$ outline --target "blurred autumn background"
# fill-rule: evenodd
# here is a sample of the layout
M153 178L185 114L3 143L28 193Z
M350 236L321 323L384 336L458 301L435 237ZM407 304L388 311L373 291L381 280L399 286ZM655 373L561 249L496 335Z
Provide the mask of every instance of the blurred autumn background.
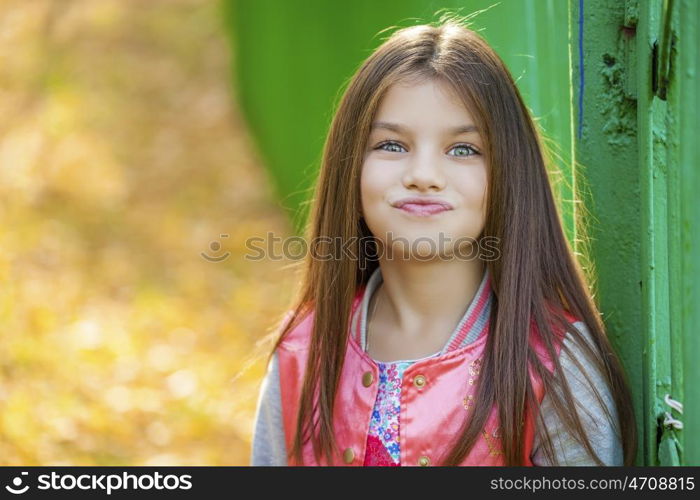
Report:
M248 465L255 407L276 325L288 308L297 282L293 268L299 256L249 261L248 238L300 236L328 125L342 89L362 61L390 34L389 28L431 21L443 7L464 14L478 11L487 36L507 62L544 127L567 148L569 135L568 89L556 81L568 82L567 31L533 30L530 23L503 24L504 14L518 20L533 15L535 2L544 27L568 17L567 2L506 0L492 6L490 0L385 0L357 0L349 4L319 0L0 0L0 389L0 465Z
M242 465L248 462L255 399L264 368L265 347L259 340L288 302L291 285L282 261L244 261L244 238L271 230L284 237L290 225L273 199L264 171L251 146L231 92L230 47L222 28L220 3L204 0L1 0L0 5L0 321L0 465ZM201 252L214 256L232 255L219 263L204 259Z

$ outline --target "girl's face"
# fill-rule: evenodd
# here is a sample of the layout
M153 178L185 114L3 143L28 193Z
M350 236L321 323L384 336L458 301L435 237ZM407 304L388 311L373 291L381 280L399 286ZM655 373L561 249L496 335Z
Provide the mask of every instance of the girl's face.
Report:
M411 250L411 257L418 255L423 258L438 256L445 258L453 255L457 244L461 249L460 255L474 257L469 246L481 233L484 226L487 189L487 163L482 153L484 145L471 115L447 85L434 79L423 83L395 85L389 88L381 102L372 126L361 174L361 195L363 216L368 227L382 247L388 246L400 252ZM447 203L452 208L431 214L429 208L408 204L402 209L394 206L404 198L422 198ZM404 246L399 238L404 240L409 246Z

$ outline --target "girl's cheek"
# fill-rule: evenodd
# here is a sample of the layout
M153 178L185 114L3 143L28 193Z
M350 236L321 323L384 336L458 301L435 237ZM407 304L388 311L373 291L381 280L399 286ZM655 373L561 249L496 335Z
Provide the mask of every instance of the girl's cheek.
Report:
M368 162L364 167L361 178L361 186L368 191L375 191L385 189L392 181L391 174L392 170L388 168L382 168L381 164L374 162Z

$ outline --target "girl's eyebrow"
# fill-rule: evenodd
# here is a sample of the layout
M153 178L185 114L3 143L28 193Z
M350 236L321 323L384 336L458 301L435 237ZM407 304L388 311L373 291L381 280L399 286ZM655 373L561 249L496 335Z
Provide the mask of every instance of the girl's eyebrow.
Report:
M403 133L407 132L407 129L401 125L394 123L379 121L372 123L372 129L384 129L392 131L399 133ZM472 124L468 125L463 125L452 128L446 129L447 133L451 133L453 135L457 135L465 133L479 132L476 126Z

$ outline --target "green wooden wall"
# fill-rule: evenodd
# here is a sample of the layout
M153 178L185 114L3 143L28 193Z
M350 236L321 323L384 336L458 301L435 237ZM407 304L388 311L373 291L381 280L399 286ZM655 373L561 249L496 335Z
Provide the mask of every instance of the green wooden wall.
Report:
M669 167L679 171L680 219L681 240L678 258L674 264L679 265L680 277L680 296L675 295L680 302L680 311L676 311L682 340L680 348L674 351L673 362L682 363L684 406L684 428L681 432L681 442L683 446L682 463L686 465L700 465L700 363L698 359L700 351L700 288L697 284L700 273L700 204L697 197L700 192L700 142L697 135L700 130L700 104L698 79L700 72L700 3L695 0L680 0L678 23L679 36L676 40L679 53L673 61L679 64L672 81L677 97L672 101L673 111L678 114L679 162Z
M693 261L698 255L697 206L692 197L698 192L697 99L698 3L693 1L682 2L657 0L570 0L571 10L570 26L573 73L576 176L585 178L591 189L585 202L595 220L591 254L597 269L599 303L613 342L621 354L634 391L640 441L637 465L663 465L698 464L698 433L688 431L698 427L697 361L689 362L700 353L697 337L698 315L697 264ZM668 399L686 404L685 413L673 408Z

